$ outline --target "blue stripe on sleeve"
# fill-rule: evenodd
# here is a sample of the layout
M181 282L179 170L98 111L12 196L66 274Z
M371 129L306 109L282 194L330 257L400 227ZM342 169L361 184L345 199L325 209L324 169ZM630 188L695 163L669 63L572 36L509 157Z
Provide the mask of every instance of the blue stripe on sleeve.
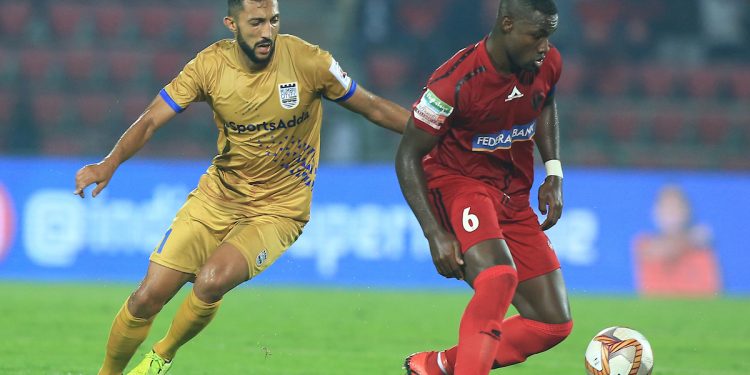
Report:
M356 91L357 85L356 81L352 81L352 83L349 90L345 95L337 99L333 101L335 102L342 102L348 100L354 93Z
M161 97L175 112L179 113L184 112L185 108L180 107L169 95L164 88L160 92Z
M162 251L164 246L172 231L172 228L170 228L165 234L163 240L160 245L157 251L155 252L160 254Z

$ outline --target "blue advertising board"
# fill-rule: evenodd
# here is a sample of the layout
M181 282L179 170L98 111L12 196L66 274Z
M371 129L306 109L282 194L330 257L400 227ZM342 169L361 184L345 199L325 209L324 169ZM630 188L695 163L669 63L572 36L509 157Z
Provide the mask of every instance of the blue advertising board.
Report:
M207 167L208 163L167 160L132 160L123 165L103 193L95 199L81 199L73 194L75 172L87 161L68 159L0 158L0 280L79 281L107 282L116 281L138 281L144 274L150 253L160 242L174 215ZM730 294L750 294L750 255L744 230L744 212L750 205L750 174L726 173L576 169L568 167L565 172L565 207L563 217L548 233L562 264L568 287L575 293L631 293L636 292L634 242L638 235L655 231L652 216L656 196L663 185L678 185L690 200L692 216L710 229L710 243L719 264L721 291ZM300 238L278 262L252 282L269 285L399 288L461 288L461 283L438 276L431 262L426 240L400 192L393 167L389 165L322 165L319 170L313 197L312 218Z

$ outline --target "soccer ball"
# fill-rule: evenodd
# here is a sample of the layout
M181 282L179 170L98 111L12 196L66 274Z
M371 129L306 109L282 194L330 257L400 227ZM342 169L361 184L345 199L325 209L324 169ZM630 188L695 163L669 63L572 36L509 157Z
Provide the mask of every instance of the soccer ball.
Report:
M650 344L642 334L632 329L621 327L611 327L603 330L594 337L589 344L585 354L585 363L587 374L592 375L651 375L653 367L653 354Z

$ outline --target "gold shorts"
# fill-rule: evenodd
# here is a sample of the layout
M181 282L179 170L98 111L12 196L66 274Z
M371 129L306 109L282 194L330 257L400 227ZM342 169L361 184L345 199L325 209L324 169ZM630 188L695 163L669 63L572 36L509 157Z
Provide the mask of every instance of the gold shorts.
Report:
M150 260L163 266L183 272L197 275L201 267L222 242L232 244L244 255L248 264L250 279L259 274L279 258L301 234L304 223L293 219L267 215L250 217L246 214L211 205L191 194L176 216L161 242L150 256Z

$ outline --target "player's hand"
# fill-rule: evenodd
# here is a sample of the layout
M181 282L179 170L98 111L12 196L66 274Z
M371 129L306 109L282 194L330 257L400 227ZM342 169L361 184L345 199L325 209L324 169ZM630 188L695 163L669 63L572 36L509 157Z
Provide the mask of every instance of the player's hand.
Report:
M547 216L541 226L541 230L546 230L555 225L561 216L563 208L562 193L562 177L552 175L547 177L539 189L538 194L539 205L538 207L540 212Z
M85 197L84 189L90 185L96 183L97 185L92 192L92 197L96 197L108 184L116 168L108 163L104 162L102 162L95 164L90 164L85 166L78 171L75 176L76 186L74 193L82 198Z
M442 230L432 235L428 236L428 240L433 261L438 272L440 274L447 278L455 278L461 280L464 278L463 267L464 263L460 245L454 235Z

